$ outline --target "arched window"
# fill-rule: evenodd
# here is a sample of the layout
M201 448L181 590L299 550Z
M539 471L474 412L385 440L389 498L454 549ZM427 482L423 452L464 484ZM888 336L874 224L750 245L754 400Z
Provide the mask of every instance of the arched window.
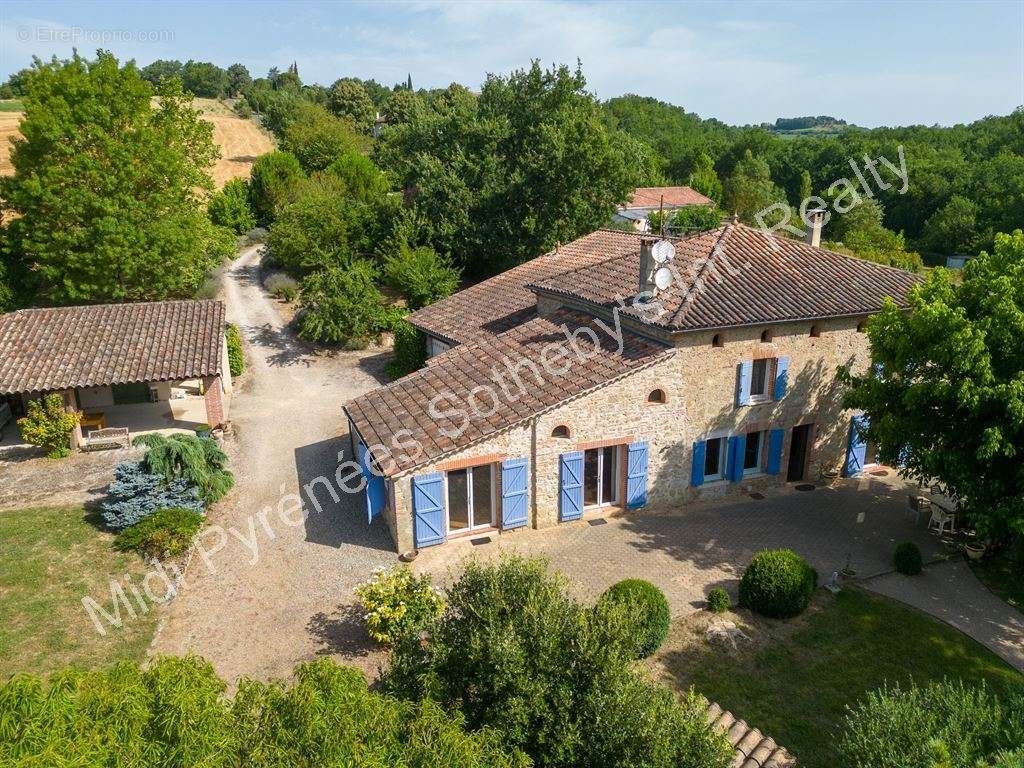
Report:
M557 438L568 439L570 436L570 432L568 427L564 425L559 425L554 428L551 434L552 438Z
M661 387L650 392L647 398L647 402L662 404L666 402L666 393Z
M819 338L821 335L821 330L819 325L813 324L810 329L810 337L815 338Z
M863 320L858 323L856 328L857 332L862 333L866 332L867 321Z
M773 334L771 329L765 329L761 335L761 343L770 343L773 339Z
M720 348L724 346L724 342L723 339L722 334L714 334L712 341L712 347Z

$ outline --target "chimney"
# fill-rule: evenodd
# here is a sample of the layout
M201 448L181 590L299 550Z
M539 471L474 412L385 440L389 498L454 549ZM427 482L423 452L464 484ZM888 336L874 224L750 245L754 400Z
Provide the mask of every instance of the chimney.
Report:
M822 208L816 208L807 212L811 222L806 234L806 242L814 247L820 247L822 230L826 211Z
M639 264L640 268L639 277L639 293L647 292L652 294L655 290L654 273L657 267L652 255L652 249L656 239L643 237L640 241L640 257Z

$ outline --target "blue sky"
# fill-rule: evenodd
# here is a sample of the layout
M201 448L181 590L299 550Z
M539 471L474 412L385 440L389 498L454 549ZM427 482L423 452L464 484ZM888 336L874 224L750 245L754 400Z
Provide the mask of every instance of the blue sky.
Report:
M769 122L780 116L830 114L864 126L966 122L990 114L1005 114L1024 102L1024 0L957 2L613 2L336 2L158 3L5 1L0 8L0 77L27 65L33 54L67 56L75 44L84 53L102 46L143 65L157 58L210 60L222 66L241 61L255 74L296 61L304 81L328 84L340 76L372 77L389 85L411 74L416 87L439 87L454 81L476 88L488 72L505 73L539 58L543 63L582 61L590 89L603 99L630 91L670 101L698 114L736 124Z

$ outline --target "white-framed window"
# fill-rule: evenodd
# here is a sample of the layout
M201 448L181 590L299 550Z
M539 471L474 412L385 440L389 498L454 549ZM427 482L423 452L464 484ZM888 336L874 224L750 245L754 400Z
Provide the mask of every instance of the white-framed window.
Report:
M763 431L754 431L746 433L746 439L743 460L743 475L751 475L761 473L763 465L762 462L764 451L764 444L767 432Z
M494 525L496 508L495 464L483 464L455 470L448 470L445 474L445 506L448 518L448 533L453 534Z
M724 480L726 475L727 451L728 440L726 436L708 437L705 442L704 471L703 482L711 482Z
M619 502L619 474L621 446L608 446L600 448L584 450L583 485L583 502L585 508L600 507L614 505Z
M772 359L767 358L753 359L752 368L750 390L750 398L751 402L761 402L769 399L769 392L770 376L773 365Z

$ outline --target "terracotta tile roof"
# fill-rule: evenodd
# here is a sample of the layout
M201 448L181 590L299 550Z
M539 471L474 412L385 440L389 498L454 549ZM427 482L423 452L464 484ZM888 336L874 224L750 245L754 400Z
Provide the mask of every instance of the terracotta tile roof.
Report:
M671 187L649 187L635 188L631 201L622 208L657 208L662 204L667 208L672 208L690 205L712 205L714 201L688 186L673 186Z
M389 448L415 439L424 452L416 459L398 450L394 460L382 462L382 468L389 476L427 464L519 424L564 402L602 387L673 354L673 349L631 334L623 333L621 354L618 349L618 339L585 314L562 309L545 317L538 316L482 343L461 345L445 353L438 362L346 403L345 411L368 446L383 445ZM572 347L566 344L566 329L571 333L582 327L593 329L600 341L601 351L585 360L572 355L570 367L558 376L569 360L547 356L548 366L542 364L542 351L558 343L571 352ZM472 414L469 403L471 391L482 384L497 394L497 408L492 397L481 391L475 399L482 414L494 409L488 416ZM452 419L442 413L460 408L471 415L467 423L458 413ZM506 396L493 371L498 370L515 399ZM445 399L437 402L434 410L442 416L436 419L430 412L431 399L444 392ZM521 389L509 371L509 366L518 366ZM443 434L442 429L453 433L466 423L465 430L455 437ZM527 362L532 362L541 375L539 382ZM412 436L396 434L402 429L410 430Z
M879 310L886 296L905 306L907 290L922 279L905 271L810 246L806 242L776 237L777 251L762 230L739 224L730 224L675 241L674 282L659 298L664 310L659 317L648 316L654 325L670 330L680 331L865 314ZM639 293L639 246L629 255L610 254L608 259L533 283L530 287L604 306ZM631 306L622 313L642 318L644 312Z
M526 285L566 271L598 263L614 256L638 252L640 234L602 229L466 289L409 315L407 319L418 327L440 338L458 343L484 340L535 317L536 296Z
M20 310L0 316L0 394L47 391L78 387L192 378L220 373L225 306L219 301L204 300L120 304Z
M711 704L708 711L708 720L714 730L724 734L736 751L731 765L735 768L790 768L796 765L796 759L772 739L763 735L758 729L752 728L743 720L736 720L733 715L716 704Z

